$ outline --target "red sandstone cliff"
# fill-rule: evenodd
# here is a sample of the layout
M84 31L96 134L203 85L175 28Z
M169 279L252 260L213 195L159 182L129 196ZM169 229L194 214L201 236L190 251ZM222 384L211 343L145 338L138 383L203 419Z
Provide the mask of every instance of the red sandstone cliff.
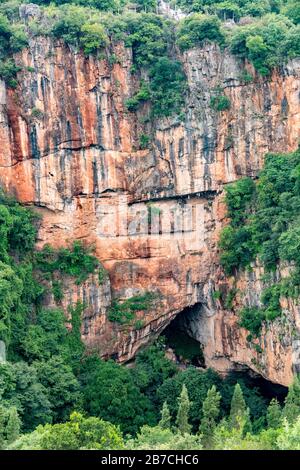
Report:
M261 341L262 355L246 342L247 332L238 328L235 311L225 311L220 303L212 299L212 291L222 285L228 290L231 281L224 278L218 263L217 244L219 232L224 224L223 185L244 175L255 176L262 164L265 153L269 151L290 151L296 149L300 135L300 61L294 61L274 72L270 80L257 77L249 85L242 82L240 65L233 56L212 45L186 52L181 58L188 78L189 92L186 101L184 123L175 118L142 124L142 111L135 114L126 112L125 100L132 95L137 85L131 73L131 51L120 44L110 44L108 53L114 53L119 60L111 66L106 59L86 58L63 44L41 37L30 40L30 46L16 58L26 71L19 74L19 85L16 90L6 89L2 82L0 89L0 184L26 204L34 204L44 217L39 234L39 246L49 243L58 247L74 239L80 239L95 245L97 254L111 277L99 289L91 280L81 287L68 285L66 302L83 297L88 305L83 322L83 337L87 345L106 357L113 355L123 362L132 357L138 349L161 331L181 310L194 305L187 329L203 343L207 363L222 371L239 364L248 366L275 382L288 384L299 363L300 307L286 304L286 320L283 326L278 320ZM107 309L113 296L124 298L150 290L159 292L162 300L143 316L144 327L138 330L118 326L107 320ZM160 212L160 233L150 235L143 227L131 231L127 229L145 210L147 201ZM231 110L220 113L212 110L209 104L214 88L221 85L231 101ZM250 275L237 280L248 295L259 295L259 267ZM152 134L151 147L146 150L139 150L140 133ZM184 228L175 223L176 214L192 214Z

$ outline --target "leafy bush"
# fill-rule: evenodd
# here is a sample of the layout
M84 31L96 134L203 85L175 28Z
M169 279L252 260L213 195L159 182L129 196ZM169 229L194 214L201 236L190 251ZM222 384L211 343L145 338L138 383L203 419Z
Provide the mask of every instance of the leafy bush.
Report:
M73 277L75 278L78 285L82 283L92 274L98 269L100 265L98 260L91 254L91 250L87 248L79 241L75 241L71 249L63 248L55 251L50 245L45 245L43 249L36 254L36 266L43 273L48 274L52 274L56 272Z
M122 302L118 300L113 301L108 313L108 317L110 321L119 323L121 325L130 323L131 321L135 319L136 312L141 311L146 311L150 309L153 303L157 296L150 292L148 292L143 295L134 296L125 300Z
M150 143L150 138L149 136L145 134L141 134L139 139L140 147L143 150L148 148Z
M229 110L231 106L231 102L229 98L225 95L216 95L218 96L213 96L211 99L210 104L213 109L220 112L227 110Z
M221 23L218 17L200 14L194 14L184 19L180 24L177 34L177 43L182 51L189 49L193 47L200 46L206 41L214 42L224 45L224 36L221 30Z
M259 336L261 331L262 325L266 318L265 317L263 310L257 307L245 307L239 312L240 318L240 326L244 328L250 332L255 336Z
M150 81L150 90L153 116L158 117L170 116L175 113L180 113L184 103L184 97L186 86L186 78L184 74L180 63L166 57L160 57L151 68L149 73Z
M296 24L300 24L300 6L298 1L296 0L287 0L286 4L282 6L282 13L288 17L290 19Z
M268 75L273 68L285 60L289 52L286 48L288 44L287 39L288 35L292 34L294 26L286 17L279 15L272 14L266 16L254 23L234 29L231 38L229 38L229 45L232 52L243 59L247 59L252 62L257 71L264 76ZM294 55L291 50L291 55Z
M94 450L119 450L124 448L123 439L121 434L118 428L110 423L94 417L85 418L81 413L74 412L66 423L60 424L40 426L31 434L25 435L16 441L10 448L14 450L26 450L30 449L39 450L81 450L85 449Z
M124 18L127 35L125 38L125 45L128 47L132 47L133 53L133 58L134 62L138 67L142 66L146 66L155 62L157 58L166 54L168 38L167 27L168 23L164 22L163 18L153 14L144 14L134 15L135 14L128 15Z
M58 17L53 26L52 27L52 33L56 38L61 38L69 44L76 46L81 47L86 55L96 53L99 49L104 47L107 44L108 38L103 25L97 23L89 13L89 10L75 5L65 5L58 10Z
M148 84L144 82L142 82L139 91L131 98L127 100L125 104L126 104L127 109L132 112L137 110L140 104L145 102L149 100L151 95L150 92Z
M27 36L25 33L22 25L11 25L5 13L5 9L3 9L3 13L0 13L0 77L5 80L10 87L14 88L17 84L16 75L19 69L15 64L12 54L19 51L27 45Z

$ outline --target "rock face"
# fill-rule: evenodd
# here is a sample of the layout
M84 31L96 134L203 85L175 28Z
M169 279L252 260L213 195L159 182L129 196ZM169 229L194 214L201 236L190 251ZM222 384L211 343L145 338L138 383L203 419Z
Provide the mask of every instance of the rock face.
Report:
M178 313L189 307L195 306L187 329L204 343L207 363L222 371L242 363L276 382L288 384L297 365L299 310L296 306L286 305L289 332L281 335L281 325L274 325L264 336L263 353L257 353L246 341L247 332L238 328L235 310L227 311L212 298L212 292L221 283L230 288L230 280L226 280L218 263L217 243L220 230L226 221L222 193L224 185L246 175L255 177L262 164L265 152L283 152L295 150L300 136L300 61L293 61L274 73L269 80L257 77L249 64L245 67L255 76L251 83L246 84L242 75L243 67L234 57L213 45L191 50L181 57L188 80L189 92L186 101L184 122L174 118L143 124L141 119L147 111L146 105L134 115L126 110L125 101L137 90L138 84L130 71L132 63L131 51L119 43L110 45L106 55L114 53L117 59L112 65L108 59L87 58L62 43L41 37L30 40L30 46L15 58L24 67L19 76L19 86L15 91L0 85L0 184L25 204L34 204L43 216L38 245L62 246L77 238L95 246L97 256L109 273L110 281L98 289L91 279L80 292L69 289L71 300L85 295L88 305L83 324L83 337L89 347L105 357L113 356L120 361L129 360L141 346L160 333ZM107 320L107 310L112 296L123 299L147 291L159 292L160 300L141 315L139 328L119 326ZM221 85L231 102L231 109L220 113L210 108L210 99ZM258 277L238 280L250 290L259 293ZM151 135L150 149L142 150L139 143L141 134Z

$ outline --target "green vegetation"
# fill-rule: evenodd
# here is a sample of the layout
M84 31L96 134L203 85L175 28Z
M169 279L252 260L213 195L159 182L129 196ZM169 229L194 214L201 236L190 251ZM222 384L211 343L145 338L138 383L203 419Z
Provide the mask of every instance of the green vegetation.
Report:
M91 249L87 249L81 242L75 241L71 249L63 248L55 251L51 246L45 245L43 249L36 254L36 266L46 277L50 275L53 276L56 274L65 275L73 277L78 285L82 284L92 274L99 268L100 264L96 258L91 253Z
M238 28L234 30L229 42L229 46L234 54L244 59L247 58L254 66L259 73L264 76L269 74L272 69L289 57L294 57L300 54L299 45L299 41L291 42L291 37L297 34L297 28L289 19L281 15L272 14L264 17L249 25Z
M19 69L12 58L12 55L20 50L27 45L27 37L25 33L23 25L19 24L10 24L10 23L4 11L0 13L0 76L7 82L10 87L14 88L17 84L16 79L16 75Z
M207 396L203 403L202 412L203 410L203 416L200 424L199 431L202 436L202 443L206 449L212 448L213 444L213 436L216 429L217 424L217 420L220 414L220 406L221 394L217 390L215 384L207 391Z
M101 417L84 417L82 413L73 412L69 420L59 424L39 426L33 432L18 436L18 419L15 410L3 413L0 417L5 422L4 431L5 438L1 441L3 447L16 450L36 449L58 450L77 449L108 449L185 450L200 449L253 450L272 449L276 450L291 449L299 449L299 387L291 386L283 409L276 400L272 400L267 410L268 425L255 432L242 388L238 382L231 390L230 399L231 403L225 417L220 406L227 386L220 379L221 393L216 385L209 387L202 404L203 411L200 426L200 432L191 432L190 424L191 404L187 387L183 385L178 395L178 401L174 426L168 404L164 402L161 408L160 419L155 425L147 424L142 425L136 435L123 437L118 427L110 423ZM112 363L107 363L109 366L107 378L102 374L100 387L106 386L107 381L113 385L115 378L111 371ZM293 402L293 420L286 420L287 409ZM118 368L129 375L131 370L115 365L117 374ZM199 375L208 378L207 373L194 370ZM90 368L95 366L95 359L91 359ZM116 410L121 407L115 401ZM112 403L114 403L116 393L114 393ZM97 400L102 399L98 392ZM17 425L8 425L9 421ZM117 394L123 397L128 395ZM10 413L11 419L7 420Z
M61 424L38 426L36 430L31 434L24 435L18 439L12 444L11 449L16 450L106 450L123 449L124 447L122 435L117 427L101 419L94 417L85 418L81 413L75 412L70 415L70 420Z
M190 16L183 20L180 25L178 30L177 41L178 45L182 51L198 46L202 45L207 41L213 42L224 45L225 41L224 35L221 31L221 22L217 17L197 13Z
M141 134L139 140L140 147L143 151L144 150L148 148L150 144L150 140L151 140L149 136L145 134Z
M136 5L137 12L133 13L130 3L125 0L81 0L49 1L35 0L42 8L42 18L34 19L25 24L20 18L18 8L22 0L2 1L0 8L0 75L12 87L17 86L16 75L23 68L16 65L12 57L13 53L17 52L27 45L27 35L49 35L63 40L73 48L81 49L87 57L92 54L106 59L111 66L116 62L110 46L117 41L123 41L126 47L132 50L133 65L132 71L140 83L140 87L127 101L128 111L133 112L139 110L141 104L149 102L151 110L148 119L160 118L176 115L181 116L187 85L181 62L178 59L175 44L182 51L195 47L201 47L207 42L215 43L228 48L240 59L250 61L260 75L265 76L270 74L271 70L289 59L300 56L299 7L295 0L261 0L255 3L244 0L221 1L203 0L181 0L175 4L191 14L178 23L154 13L157 6L156 0L139 0ZM221 95L212 98L212 107L220 111L229 109L230 103L227 97ZM246 83L254 78L242 71L241 79ZM235 21L230 28L223 23L229 19ZM33 118L41 120L42 116L33 114ZM142 113L148 113L148 108L142 108Z
M132 112L137 110L141 103L148 102L146 101L150 100L150 96L151 96L148 84L141 82L141 84L140 88L136 94L131 98L126 101L126 105L128 110Z
M210 105L212 108L213 109L219 112L226 111L224 110L229 110L231 106L231 102L229 98L225 95L219 93L211 98Z
M184 386L183 384L181 393L178 399L178 410L176 420L176 425L179 433L184 436L185 434L189 434L191 429L191 427L189 423L189 419L190 401L188 395L187 389L185 385Z
M134 296L123 301L118 300L114 300L109 310L108 317L110 321L119 323L120 325L129 324L133 320L134 320L137 312L149 310L153 305L153 303L157 297L154 293L148 292L146 294Z
M249 178L243 178L235 183L227 186L225 199L228 209L227 214L230 220L229 224L223 231L220 238L221 262L227 275L233 275L240 269L248 269L253 261L258 258L263 265L266 273L270 273L269 280L266 276L265 286L260 301L260 305L252 306L245 306L240 313L240 324L251 332L252 336L259 336L264 321L272 321L281 315L280 297L291 297L295 298L299 296L299 285L300 262L299 251L300 243L298 224L300 213L300 186L299 179L300 157L300 149L293 153L276 155L272 154L266 156L264 168L260 173L257 183ZM290 263L290 275L278 282L274 281L272 275L279 263Z
M6 344L8 361L0 364L0 449L66 450L71 449L152 449L156 450L229 449L298 449L300 428L300 386L297 376L283 404L275 399L271 400L245 376L230 374L224 379L210 369L204 370L189 366L182 370L166 357L166 345L160 341L137 354L135 363L126 368L111 360L105 361L94 355L87 355L81 337L82 316L86 306L79 302L68 306L68 316L60 307L64 300L65 278L80 286L92 275L100 287L108 275L93 254L93 249L79 242L57 250L48 245L38 252L35 247L39 219L35 213L0 192L0 340ZM157 3L153 0L137 0L137 13L132 12L126 0L35 0L42 8L42 17L24 22L19 17L20 0L0 2L0 75L12 88L17 85L17 72L35 72L33 67L22 68L20 56L14 61L13 55L27 45L27 37L41 34L65 41L71 48L107 61L109 70L121 60L112 53L114 43L122 41L132 54L135 89L127 104L128 112L141 112L140 122L175 115L180 119L186 92L186 80L178 53L210 42L229 49L242 61L249 60L261 76L268 76L273 68L300 54L299 6L296 0L225 1L209 0L180 0L179 5L191 15L176 23L154 13ZM226 189L229 224L222 233L220 244L222 263L227 275L236 275L238 270L251 269L251 265L258 257L268 275L259 305L245 307L240 313L240 324L249 331L249 342L260 334L263 323L281 316L280 299L283 295L298 298L300 291L300 232L299 228L300 192L300 150L290 155L269 155L257 181L245 177ZM149 291L125 300L114 300L108 314L112 322L138 330L144 327L146 311L157 306L157 296ZM176 338L174 344L177 353L189 361L199 356L199 345ZM219 112L230 109L230 102L222 87L212 90L211 107ZM227 294L216 291L213 296L231 310L236 293L234 286ZM274 272L279 263L289 264L290 274L279 282L274 282ZM142 132L139 139L140 148L148 148L152 137ZM246 84L257 78L242 71L240 79ZM43 113L34 107L31 120L43 120ZM149 207L149 216L160 214L160 208ZM49 298L57 304L55 308L46 308ZM229 149L232 138L229 130L226 145ZM234 20L230 28L225 24L228 19Z

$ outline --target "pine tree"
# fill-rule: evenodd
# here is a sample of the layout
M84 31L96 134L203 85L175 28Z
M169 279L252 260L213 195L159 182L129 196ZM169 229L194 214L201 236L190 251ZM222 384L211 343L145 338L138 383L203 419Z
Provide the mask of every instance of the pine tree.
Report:
M7 444L11 444L12 443L19 437L20 431L21 423L16 407L13 407L9 409L6 427L6 438Z
M170 429L171 425L171 417L168 405L167 406L167 402L163 402L163 407L161 411L161 419L159 423L159 426L163 429Z
M247 433L252 434L252 424L250 416L250 410L248 407L244 416L244 421L242 424L243 428L242 429L242 436L245 437L246 437Z
M285 400L285 405L283 411L283 416L286 417L286 418L289 423L294 423L297 418L300 414L300 381L298 376L295 376L293 384L289 387L289 391L287 396Z
M199 431L202 435L202 442L205 448L212 448L213 444L213 437L216 426L216 421L219 415L220 411L220 404L221 396L219 392L217 392L215 384L207 391L207 396L203 403L202 410L203 408L203 417L200 424Z
M242 390L238 382L235 387L231 402L230 416L229 419L231 427L239 429L243 426L247 417L247 411L246 404L244 399Z
M282 413L281 408L276 398L272 399L268 407L267 412L267 420L268 428L271 428L276 429L280 427L282 419Z
M189 423L188 424L190 406L190 402L187 389L185 385L183 385L182 390L180 396L178 400L179 404L177 416L176 421L176 423L178 430L182 435L190 433L191 427Z

